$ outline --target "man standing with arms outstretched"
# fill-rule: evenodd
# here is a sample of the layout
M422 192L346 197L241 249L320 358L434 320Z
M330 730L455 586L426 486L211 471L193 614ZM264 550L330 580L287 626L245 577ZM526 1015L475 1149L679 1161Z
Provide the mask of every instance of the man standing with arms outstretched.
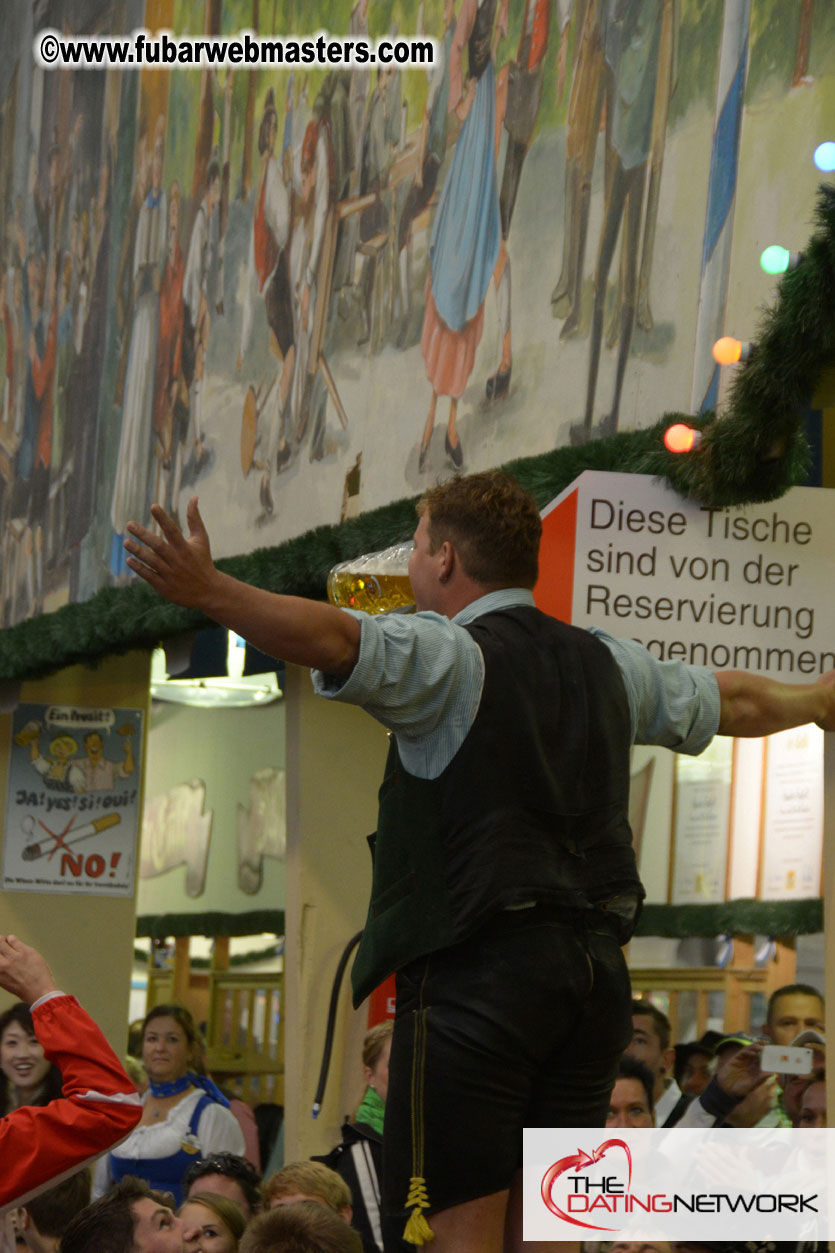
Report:
M151 511L162 535L132 522L126 543L130 568L174 603L195 607L276 657L315 668L314 685L323 696L360 705L394 732L381 793L371 906L352 975L356 1002L395 968L399 980L384 1140L384 1192L388 1214L408 1218L406 1238L420 1245L434 1234L433 1253L492 1253L521 1248L522 1127L604 1124L619 1057L631 1037L629 980L620 947L632 932L642 897L627 821L630 742L653 743L699 753L716 733L757 736L811 721L835 730L835 671L808 686L791 686L744 674L659 662L634 642L566 626L533 605L541 525L536 503L510 476L499 471L456 478L430 490L421 503L409 573L419 613L375 617L254 588L216 570L195 498L189 503L187 539L160 507Z

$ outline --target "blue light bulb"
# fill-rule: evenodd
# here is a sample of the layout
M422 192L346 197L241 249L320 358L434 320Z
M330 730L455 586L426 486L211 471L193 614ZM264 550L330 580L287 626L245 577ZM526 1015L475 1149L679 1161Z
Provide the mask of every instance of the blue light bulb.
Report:
M814 162L817 168L823 172L829 173L835 171L835 142L831 141L822 142L815 150L814 155Z

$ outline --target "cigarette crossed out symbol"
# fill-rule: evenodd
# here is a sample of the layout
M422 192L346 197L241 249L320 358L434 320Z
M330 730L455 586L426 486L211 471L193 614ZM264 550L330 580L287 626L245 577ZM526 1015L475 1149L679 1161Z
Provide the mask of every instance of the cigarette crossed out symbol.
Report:
M55 842L48 855L47 860L51 860L57 850L62 847L66 852L70 852L64 838L70 830L75 820L75 814L69 820L61 833L52 832L39 818L38 821L39 824Z
M121 816L116 813L110 813L97 818L75 829L71 840L64 840L72 827L77 815L73 815L60 833L53 832L38 818L38 823L54 842L51 848L47 848L45 840L30 844L22 850L22 860L31 861L46 855L49 862L60 847L69 854L69 845L77 843L121 823Z
M626 1155L628 1170L626 1193L631 1189L632 1167L632 1158L629 1145L621 1139L609 1139L600 1144L591 1154L580 1148L577 1153L558 1160L546 1171L541 1184L541 1195L546 1207L557 1217L566 1222L586 1228L603 1231L617 1231L618 1228L606 1227L582 1221L574 1215L567 1213L557 1204L552 1195L554 1186L559 1177L572 1169L576 1173L594 1166L603 1158L609 1149L616 1148L622 1149Z

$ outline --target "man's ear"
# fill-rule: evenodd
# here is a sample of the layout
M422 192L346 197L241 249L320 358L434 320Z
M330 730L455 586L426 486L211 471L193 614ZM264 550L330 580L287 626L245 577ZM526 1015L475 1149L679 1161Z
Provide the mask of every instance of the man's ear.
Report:
M672 1046L662 1051L661 1058L664 1074L672 1077L675 1063L675 1050Z
M27 1208L25 1206L21 1206L14 1211L15 1222L17 1229L22 1232L32 1227L33 1223Z
M341 1207L338 1211L339 1216L347 1225L351 1225L353 1214L352 1206L346 1205Z
M446 582L449 578L451 574L455 563L456 555L455 550L452 544L449 540L445 540L441 545L438 551L440 558L440 576L442 582Z

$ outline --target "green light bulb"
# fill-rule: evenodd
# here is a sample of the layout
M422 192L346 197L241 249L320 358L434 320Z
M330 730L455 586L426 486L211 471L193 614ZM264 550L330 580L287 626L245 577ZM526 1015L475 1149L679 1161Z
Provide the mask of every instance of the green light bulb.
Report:
M763 270L770 275L775 275L783 273L789 268L791 257L789 250L779 245L771 245L763 251L760 258L760 263Z

